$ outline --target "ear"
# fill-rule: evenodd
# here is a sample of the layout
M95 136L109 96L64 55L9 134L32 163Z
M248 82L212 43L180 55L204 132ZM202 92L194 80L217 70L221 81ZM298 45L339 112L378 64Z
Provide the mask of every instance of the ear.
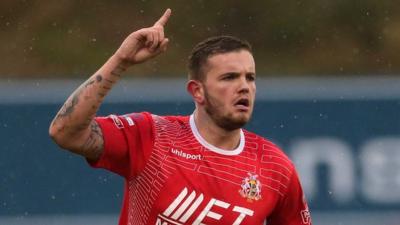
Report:
M204 92L203 85L200 81L194 80L189 80L187 84L187 90L192 96L195 103L202 104L204 103Z

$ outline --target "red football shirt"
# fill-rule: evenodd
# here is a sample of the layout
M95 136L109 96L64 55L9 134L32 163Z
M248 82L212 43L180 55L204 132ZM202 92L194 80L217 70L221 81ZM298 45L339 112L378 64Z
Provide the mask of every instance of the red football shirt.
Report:
M157 116L145 112L119 116L100 117L96 118L103 132L104 138L104 152L99 160L91 163L92 166L107 169L125 177L125 191L122 211L120 217L119 225L162 225L177 224L260 225L264 224L273 225L298 225L311 224L310 216L299 180L293 164L288 158L277 146L261 137L241 129L241 137L239 146L233 150L224 150L216 147L206 142L199 133L194 122L193 116Z

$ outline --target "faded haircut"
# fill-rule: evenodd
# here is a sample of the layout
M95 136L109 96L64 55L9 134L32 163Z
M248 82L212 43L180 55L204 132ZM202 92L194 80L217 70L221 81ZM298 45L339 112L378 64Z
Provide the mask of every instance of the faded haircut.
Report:
M233 52L242 50L246 50L252 53L252 47L248 42L232 36L215 36L207 39L197 44L193 49L188 59L189 80L205 81L205 75L203 69L207 62L208 58L214 55L219 54Z

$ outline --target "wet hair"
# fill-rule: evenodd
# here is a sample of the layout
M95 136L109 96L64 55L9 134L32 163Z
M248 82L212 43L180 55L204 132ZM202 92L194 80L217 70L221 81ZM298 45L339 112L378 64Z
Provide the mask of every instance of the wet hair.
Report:
M207 62L208 58L214 55L238 51L242 50L246 50L252 53L252 47L248 42L232 36L215 36L207 39L197 44L193 49L188 59L189 80L194 80L205 81L205 75L203 70Z

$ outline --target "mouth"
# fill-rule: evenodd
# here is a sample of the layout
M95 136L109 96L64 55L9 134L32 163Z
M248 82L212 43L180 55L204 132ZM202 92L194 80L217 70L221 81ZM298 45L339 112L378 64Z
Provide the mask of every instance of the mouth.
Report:
M249 99L243 98L241 99L240 99L234 104L236 108L237 108L242 111L247 111L249 109L250 103Z

